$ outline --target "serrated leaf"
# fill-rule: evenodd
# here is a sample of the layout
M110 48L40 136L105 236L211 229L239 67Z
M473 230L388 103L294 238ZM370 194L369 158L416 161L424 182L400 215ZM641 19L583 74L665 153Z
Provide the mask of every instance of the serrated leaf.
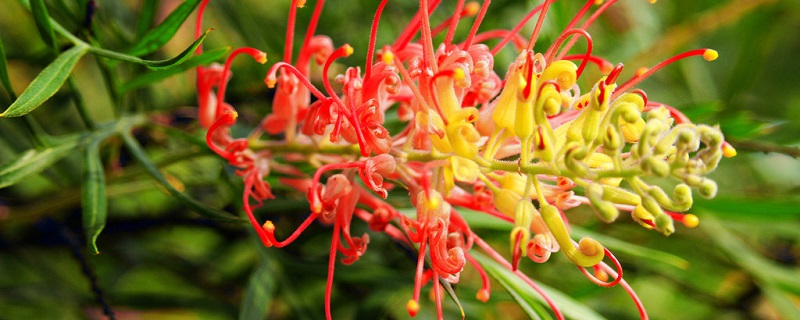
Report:
M2 41L0 38L0 82L5 88L12 100L16 100L17 98L10 80L8 72L8 67L7 60L5 52Z
M183 23L191 14L202 0L187 0L168 15L160 25L146 33L132 48L127 51L127 54L134 56L139 56L151 53L162 47L172 38Z
M100 158L99 147L100 140L94 141L85 149L83 167L82 196L82 216L83 226L89 250L93 253L98 254L99 252L96 243L98 236L104 228L106 223L107 207L106 184L103 166Z
M239 311L239 319L243 320L252 319L266 319L271 303L273 294L276 289L276 285L275 272L267 261L262 261L257 269L253 271L247 285L247 289Z
M92 53L112 59L124 61L144 65L153 70L161 70L170 68L179 65L192 56L196 48L201 45L210 30L207 31L197 39L186 49L178 55L170 59L160 60L146 60L130 55L95 47L91 47L90 50Z
M78 45L64 52L60 55L37 76L19 97L7 110L0 115L0 117L18 117L26 114L34 110L51 97L58 91L69 76L72 70L80 59L88 50L88 46L84 45Z
M482 265L486 272L504 286L531 318L536 318L543 315L535 310L537 303L539 308L548 307L542 297L532 288L511 271L505 268L497 262L474 250L469 253ZM598 319L596 320L606 319L585 305L573 299L567 295L559 291L542 284L538 284L542 289L560 309L567 318L587 320ZM546 313L548 319L551 317L550 313Z
M234 216L224 211L210 207L190 197L174 188L161 173L149 158L136 140L128 131L122 134L125 145L134 158L140 163L145 170L175 198L191 209L204 216L217 220L225 222L244 222L244 220Z
M172 68L147 73L139 77L135 78L121 86L120 91L125 92L152 84L198 66L206 65L210 63L218 60L225 56L230 51L229 47L206 51L203 54L189 58L183 63Z
M41 150L32 149L24 152L14 159L0 166L0 188L4 188L15 184L48 168L54 163L62 159L75 150L78 140L66 142L57 146Z
M30 0L30 8L34 18L36 25L41 37L47 46L53 49L57 48L53 30L50 21L50 17L47 9L45 5L43 0Z

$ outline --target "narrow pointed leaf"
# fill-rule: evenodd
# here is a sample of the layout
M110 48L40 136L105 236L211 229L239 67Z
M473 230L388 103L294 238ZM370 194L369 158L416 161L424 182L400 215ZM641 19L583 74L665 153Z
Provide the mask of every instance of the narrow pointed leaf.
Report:
M69 76L72 70L80 59L88 51L88 46L82 45L78 45L64 52L60 55L37 76L15 102L4 112L0 116L1 117L18 117L27 114L35 109L55 94L61 87Z
M276 288L275 272L267 261L262 261L257 269L253 271L247 285L247 289L239 311L239 319L243 320L250 319L266 319L271 305L272 297Z
M47 9L45 5L43 0L30 0L30 8L34 18L36 25L41 37L47 46L54 49L57 48L53 30L50 21L50 17Z
M207 31L197 39L186 49L178 55L170 59L160 60L147 60L136 57L135 56L117 52L94 47L90 48L91 52L108 58L144 65L153 70L160 70L167 69L179 65L191 57L196 49L204 40L210 30Z
M64 143L55 147L40 150L32 149L22 153L16 158L0 166L0 188L5 188L37 174L46 169L56 162L62 159L74 151L77 146L77 140Z
M5 52L3 45L2 40L0 40L0 81L5 88L12 100L16 100L17 98L9 77L7 60Z
M152 26L155 20L159 6L159 0L144 0L142 2L140 14L137 25L136 32L137 39L141 39L147 32Z
M462 305L455 292L453 289L452 284L446 281L440 275L439 278L439 282L444 288L453 301L455 302L460 312L461 318L465 320L465 312Z
M542 315L534 308L548 308L547 304L537 292L518 277L511 271L503 267L499 263L484 255L473 250L469 253L484 267L488 274L501 283L530 316L534 318ZM566 317L571 319L598 320L605 319L599 314L585 305L573 299L562 292L539 283L539 285L542 289L560 309ZM552 316L548 311L547 318ZM516 299L517 295L520 299Z
M104 228L106 223L107 207L106 184L104 172L99 152L99 146L100 140L96 140L89 145L85 150L83 168L82 199L82 214L83 226L86 237L88 247L91 252L97 254L99 253L96 243L99 235Z
M187 0L172 12L160 25L146 33L131 49L126 53L133 56L139 56L151 53L164 46L175 34L180 27L202 0Z
M244 222L244 220L218 209L210 207L190 197L174 188L161 173L149 158L136 140L128 131L122 134L124 142L127 148L132 155L152 177L168 191L171 195L191 209L204 216L217 220L225 222Z
M150 85L198 66L206 65L218 60L225 56L230 51L230 47L226 47L205 52L200 55L191 57L181 64L171 68L150 72L129 81L120 87L120 91L124 92Z

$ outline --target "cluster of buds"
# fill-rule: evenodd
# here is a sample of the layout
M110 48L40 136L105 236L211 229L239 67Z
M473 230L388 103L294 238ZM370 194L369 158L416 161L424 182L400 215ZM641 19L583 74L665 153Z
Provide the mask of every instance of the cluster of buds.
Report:
M453 15L433 28L429 17L441 0L420 0L420 9L394 42L376 51L378 25L387 0L380 1L373 21L363 74L360 67L351 67L334 78L342 90L334 91L329 70L336 60L355 53L350 45L335 46L329 37L314 34L325 1L317 2L296 62L292 62L295 16L306 1L293 0L290 8L284 58L269 69L265 81L268 88L276 88L272 110L247 138L232 138L229 128L236 123L237 113L224 99L231 59L244 52L263 64L267 56L254 48L235 49L224 66L198 67L199 120L207 130L207 145L236 168L244 183L243 205L264 246L286 247L316 220L333 226L325 306L328 319L337 254L346 265L357 261L366 251L370 236L351 236L352 217L365 221L370 228L418 250L415 290L406 307L412 316L419 311L420 289L430 281L440 319L442 283L456 283L468 263L482 276L483 285L476 295L483 302L491 297L486 273L470 252L476 246L538 290L537 284L516 269L524 256L536 263L546 262L553 253L561 252L591 280L601 286L621 285L632 296L643 318L645 309L622 278L622 269L612 254L596 240L587 237L575 242L570 234L566 211L582 205L592 207L601 221L612 222L624 211L642 226L669 235L675 231L675 220L690 228L698 224L697 216L682 213L691 208L693 188L703 197L714 197L716 184L704 176L716 167L721 157L736 155L717 128L693 124L674 107L648 100L646 93L633 87L669 63L695 55L714 61L718 53L709 49L692 50L670 58L650 69L640 68L630 80L617 82L623 68L592 54L592 39L586 30L613 2L588 0L552 45L544 51L534 47L552 0L535 7L513 29L477 32L490 4L457 1ZM273 171L279 174L282 183L308 195L310 214L287 239L278 240L273 222L260 223L253 212L252 202L260 203L274 197L265 178ZM458 208L468 208L510 223L509 260L502 256L471 230ZM494 56L510 42L519 54L502 78L495 71ZM393 188L395 194L408 194L417 216L403 215L385 199ZM394 112L407 125L400 132L390 132L384 125L387 112ZM455 30L460 20L475 18L464 42L455 42ZM670 195L660 187L646 182L648 176L678 180ZM322 66L322 90L310 82L311 62ZM592 82L580 78L592 64L606 75ZM518 33L538 13L533 33L527 40ZM582 37L588 50L570 55L571 49ZM313 175L297 169L298 162L317 167ZM196 30L199 35L206 0L202 2ZM433 36L446 31L443 43L434 46ZM559 319L561 311L542 293ZM501 40L492 48L481 42L491 39ZM578 83L594 85L583 92Z

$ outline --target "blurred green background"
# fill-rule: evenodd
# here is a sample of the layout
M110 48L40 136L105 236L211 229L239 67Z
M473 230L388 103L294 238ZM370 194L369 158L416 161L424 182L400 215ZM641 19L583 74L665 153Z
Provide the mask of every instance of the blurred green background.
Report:
M670 238L641 228L628 218L607 226L596 220L589 209L569 211L575 237L590 233L614 252L625 267L625 279L634 287L653 319L800 319L800 196L800 164L797 160L800 134L800 1L741 0L731 1L659 1L621 0L590 29L597 53L614 63L626 63L625 79L639 66L651 66L677 53L702 46L717 49L721 57L712 63L695 57L670 66L640 85L652 99L678 107L697 123L718 124L740 155L724 160L712 177L720 184L717 199L697 200L691 212L700 217L700 227L691 230L681 227ZM249 319L265 312L270 319L324 319L323 300L331 229L315 223L298 241L283 250L261 248L247 225L217 222L193 213L152 180L117 137L104 141L101 156L106 170L108 205L107 225L98 239L99 255L88 253L81 225L81 154L74 153L38 175L0 191L0 319L103 319L103 304L109 305L120 319ZM49 135L57 136L85 130L68 94L79 91L97 122L111 121L117 109L146 114L154 121L136 128L134 135L171 184L210 207L240 213L241 181L201 143L204 133L193 120L195 98L193 71L116 95L108 84L123 85L148 70L85 56L74 71L74 87L65 88L31 115ZM252 126L270 110L271 94L262 81L269 65L282 59L289 1L210 1L204 27L213 27L204 48L252 46L267 52L270 60L265 67L244 59L235 61L227 99ZM404 306L412 291L415 255L381 234L371 233L370 248L361 260L350 266L337 265L333 302L335 319L408 319ZM622 288L603 289L588 282L564 257L556 256L543 265L523 262L522 269L536 281L574 299L568 307L593 309L597 315L611 319L634 319L639 315ZM5 48L12 82L17 94L53 59L30 14L17 0L4 0L0 6L0 38ZM123 50L182 2L178 1L98 1L90 34L104 49ZM337 46L349 42L357 51L343 62L363 66L371 19L378 1L332 1L325 7L317 33L330 35ZM473 268L467 267L456 290L469 319L514 319L528 317L501 284L494 280L492 298L486 305L473 297L480 285ZM276 221L279 230L293 228L308 210L303 198L273 183L277 197L258 213ZM0 119L0 164L38 145L27 132L23 119ZM481 30L510 28L538 2L494 0ZM419 5L413 1L390 1L378 32L378 46L392 42ZM539 43L549 45L583 3L564 0L553 4ZM50 15L74 33L81 29L85 1L47 0ZM467 213L473 229L505 252L509 226ZM187 23L167 46L148 57L161 59L179 54L192 40L192 23ZM296 43L300 42L315 3L299 11ZM515 53L506 48L494 63L500 76ZM140 16L144 2L161 8L150 24ZM436 316L430 299L423 298L420 320ZM449 0L431 18L441 22L453 9ZM455 304L446 299L447 318L459 318ZM7 91L0 89L0 104L4 108L13 102ZM590 66L584 80L599 77L597 69ZM469 30L469 18L459 28L461 36ZM363 223L354 225L356 235L367 230ZM391 195L403 204L402 192ZM105 76L112 69L111 83Z

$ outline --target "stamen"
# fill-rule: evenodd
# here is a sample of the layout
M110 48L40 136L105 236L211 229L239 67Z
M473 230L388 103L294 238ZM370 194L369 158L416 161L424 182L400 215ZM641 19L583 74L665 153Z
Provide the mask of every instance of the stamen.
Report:
M482 286L476 294L476 298L480 301L485 303L489 300L490 296L490 283L488 275L481 265L468 253L465 252L465 256L467 260L476 270L478 272L482 282Z
M422 282L422 278L424 262L426 243L423 238L420 242L420 247L418 255L417 270L415 276L413 297L407 304L407 310L412 318L416 315L419 310L419 300Z
M458 20L466 18L475 16L480 8L480 5L475 2L469 2L459 13L456 19L456 14L447 19L432 29L432 33L434 36L437 35L454 23L457 24ZM452 39L451 35L450 42L446 42L446 45L449 46ZM459 0L462 2L464 0Z
M272 245L273 244L275 247L280 248L285 247L294 241L309 227L312 222L314 222L319 215L318 213L313 213L306 218L306 219L289 237L282 241L278 241L274 234L275 230L275 227L272 221L267 220L261 228L267 232L266 235Z
M287 25L286 37L285 41L284 50L284 62L291 63L292 57L293 45L295 28L296 12L298 7L302 7L306 1L302 0L293 0L290 9ZM302 4L299 3L302 1Z
M604 248L604 252L605 256L609 258L614 265L617 271L613 281L609 282L599 279L594 275L588 272L585 267L578 266L578 268L588 279L594 283L599 286L606 287L612 287L617 285L622 279L623 270L621 265L617 258L606 248ZM606 272L601 266L607 266L603 261L597 265L594 267L599 267L598 270Z
M427 0L421 0L420 8L421 12L421 16L422 36L421 43L423 50L423 68L430 68L432 72L437 73L437 66L434 59L434 52L432 40L432 36L430 26L430 20L429 11L427 7Z
M216 153L227 160L230 160L231 156L230 152L216 145L216 144L213 140L213 136L216 131L222 127L228 127L234 124L237 117L238 117L238 113L233 110L226 110L209 128L206 134L206 142L209 148Z
M566 55L561 58L563 60L579 60L579 59L588 61L597 65L601 73L606 74L610 72L613 69L614 65L610 62L600 57L592 55L588 56L584 54L574 54L570 55Z
M717 58L718 54L715 50L709 49L695 49L674 56L663 61L645 72L644 74L635 76L620 86L612 96L612 100L629 89L646 79L659 70L670 64L683 59L694 56L703 56L707 61L711 61Z
M696 215L692 214L683 214L669 211L665 211L672 219L681 223L688 228L696 228L699 223L699 219Z
M492 0L484 0L484 1L473 25L467 38L462 47L462 50L466 50L470 47L480 25L488 9L488 7Z
M203 0L200 4L198 10L195 26L195 39L197 39L203 34L202 25L204 14L205 9L208 3L208 0ZM203 48L202 44L196 48L195 53L198 55L202 53L202 48ZM198 67L198 70L202 67Z
M528 51L532 51L538 38L539 33L540 33L544 18L550 6L555 0L545 0L542 6L542 10L538 18L537 23L535 27L529 42L527 49Z
M227 84L228 83L227 79L229 75L230 71L231 64L234 58L240 54L247 54L251 56L256 62L263 64L267 62L266 53L256 49L248 47L243 47L235 50L229 55L225 63L223 71L221 77L221 82L218 88L217 97L217 115L221 112L226 90Z
M365 71L365 75L364 79L365 83L368 79L370 79L376 40L379 21L383 10L388 1L389 0L382 0L374 16L371 28L370 37L370 41L368 47L366 59Z
M314 86L297 68L290 64L285 62L278 62L272 66L266 76L264 81L268 88L274 88L277 83L276 73L279 69L284 68L295 75L297 79L299 79L302 84L307 87L312 94L319 100L324 100L329 99L325 95Z
M579 29L587 30L590 25L609 7L618 0L612 0L602 4L587 20ZM564 53L568 52L572 47L576 43L577 39L573 37L564 48ZM556 57L556 59L561 59L561 57Z
M509 33L506 37L502 40L490 51L492 55L496 55L499 51L501 49L510 41L515 37L519 36L519 32L530 19L538 12L542 10L543 5L539 5L529 12Z
M593 49L593 41L590 35L585 30L581 29L571 29L561 34L554 43L548 50L545 54L545 60L550 63L562 58L554 59L555 52L558 47L569 37L573 35L578 34L584 37L587 41L587 49L584 55L581 63L576 71L576 78L579 78L592 56L591 54ZM564 50L567 50L566 46Z
M304 39L303 45L300 52L299 56L301 57L309 55L305 51L310 49L309 45L314 35L319 19L321 15L321 11L324 5L325 0L318 0L315 7L312 17L308 24L308 27ZM305 2L305 0L302 1Z
M445 46L449 46L451 42L458 24L458 22L462 13L462 9L464 5L464 0L458 0L455 11L454 15L450 19L450 24L444 42Z
M325 303L325 308L326 316L327 320L331 320L331 300L332 290L334 271L336 259L336 247L338 246L339 240L340 226L338 220L334 225L334 229L332 238L332 242L329 255L328 271L328 275L326 284Z
M419 31L422 12L419 10L411 20L408 25L403 31L398 38L391 47L396 51L401 51L411 40L418 31ZM439 4L442 0L433 0L428 6L428 12L433 11Z

